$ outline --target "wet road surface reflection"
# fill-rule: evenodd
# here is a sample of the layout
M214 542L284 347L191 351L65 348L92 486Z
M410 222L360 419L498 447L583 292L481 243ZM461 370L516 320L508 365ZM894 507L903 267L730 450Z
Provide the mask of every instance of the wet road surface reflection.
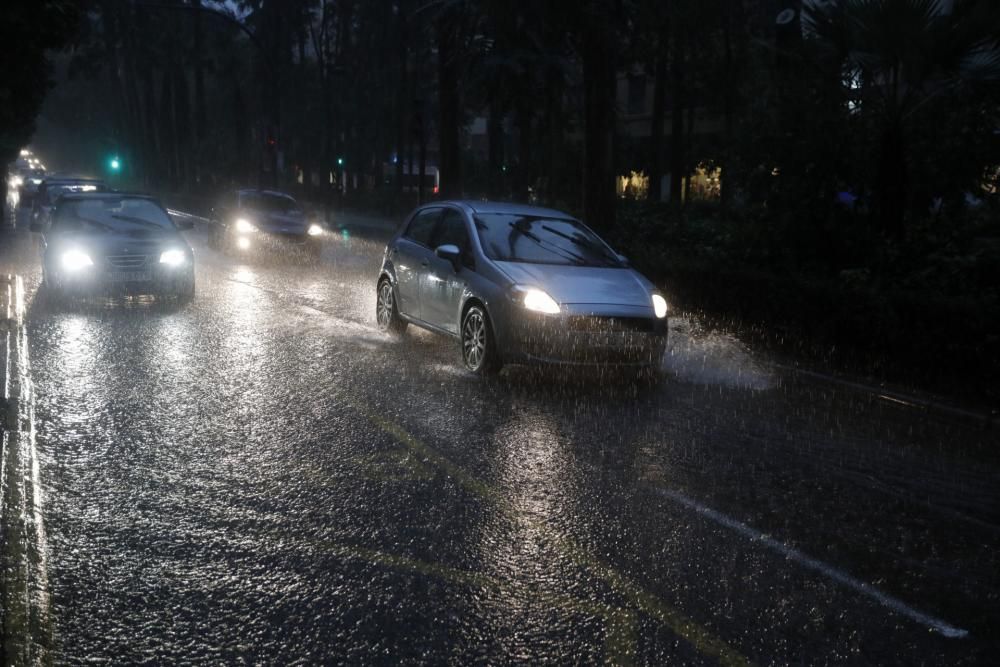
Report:
M977 663L999 648L989 631L1000 610L1000 525L994 433L979 426L921 415L861 394L778 372L730 336L702 330L692 319L677 317L661 379L644 383L621 373L514 368L483 382L461 370L457 345L412 328L398 341L374 329L374 286L381 247L378 236L330 237L319 265L246 261L212 252L195 231L198 295L192 305L111 302L65 308L34 298L28 316L47 529L57 662L302 662L743 664L748 663ZM956 640L753 539L662 494L663 489L708 507L970 634ZM37 285L37 267L22 259L29 285Z

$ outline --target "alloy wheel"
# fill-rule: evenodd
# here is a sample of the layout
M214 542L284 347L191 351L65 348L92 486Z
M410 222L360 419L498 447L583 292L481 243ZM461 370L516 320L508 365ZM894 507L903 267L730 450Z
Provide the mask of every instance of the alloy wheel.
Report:
M487 351L487 339L486 324L482 313L477 309L472 309L467 316L463 328L462 342L464 359L467 366L474 371L478 371L483 364Z

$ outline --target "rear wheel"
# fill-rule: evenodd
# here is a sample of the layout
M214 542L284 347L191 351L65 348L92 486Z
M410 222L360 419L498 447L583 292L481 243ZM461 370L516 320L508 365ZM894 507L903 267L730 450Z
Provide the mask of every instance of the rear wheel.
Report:
M402 334L407 327L407 322L400 317L394 296L392 284L388 279L384 279L379 282L377 293L376 316L379 330L396 335Z
M491 323L485 309L478 305L473 305L467 310L463 319L461 330L461 341L463 361L467 369L479 375L489 375L496 374L503 365L497 347Z

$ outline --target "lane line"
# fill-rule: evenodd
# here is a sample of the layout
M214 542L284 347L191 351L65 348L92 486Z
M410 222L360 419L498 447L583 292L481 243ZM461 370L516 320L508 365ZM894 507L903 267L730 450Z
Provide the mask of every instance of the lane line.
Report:
M315 548L345 558L413 574L435 578L450 583L491 592L501 596L506 590L501 580L479 573L397 554L329 541L309 542ZM637 644L635 615L631 611L602 603L544 591L535 591L532 602L571 613L601 619L605 626L605 641L606 663L618 666L632 665Z
M777 369L849 388L862 393L872 395L881 400L894 403L916 410L934 411L980 422L989 425L997 420L997 415L958 407L930 399L888 390L884 388L831 375L774 362L771 366Z
M807 569L813 570L838 583L876 601L883 606L912 620L948 638L964 638L968 636L968 631L957 627L935 617L915 609L902 601L839 569L814 558L767 535L737 520L710 508L676 491L653 487L655 493L742 535L752 541L760 544L780 554L789 560Z
M614 568L602 562L569 538L554 534L553 541L565 555L600 578L616 592L626 598L632 606L658 621L703 654L715 658L726 667L739 667L751 665L749 660L705 627L689 618ZM384 432L442 470L473 494L495 503L505 512L509 511L503 503L503 497L500 493L394 422L372 411L361 402L344 391L337 396ZM532 527L548 532L548 526L541 524ZM513 515L514 520L524 521L524 517Z

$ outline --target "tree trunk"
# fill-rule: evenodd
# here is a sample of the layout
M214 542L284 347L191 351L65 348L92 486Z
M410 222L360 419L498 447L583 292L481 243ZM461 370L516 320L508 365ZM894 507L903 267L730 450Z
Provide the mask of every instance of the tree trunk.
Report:
M516 114L519 140L518 145L518 168L516 185L518 198L527 199L529 191L534 184L535 171L533 161L532 149L534 142L532 104L527 100L521 97L518 101Z
M403 193L404 165L404 152L407 142L409 121L411 116L410 101L412 97L409 93L409 51L408 8L406 2L399 2L398 34L397 51L398 85L396 91L396 107L395 192L398 198Z
M585 138L584 147L583 200L584 216L588 224L598 229L607 230L614 226L616 201L614 158L613 152L616 117L616 59L611 29L607 22L594 17L585 28L582 52Z
M503 187L504 141L504 115L496 95L490 102L487 126L488 142L488 193L490 197L495 198L500 197Z
M671 75L671 130L670 153L670 190L669 201L676 206L681 205L683 196L682 187L686 169L684 131L685 89L685 67L684 38L679 21L676 17L672 20Z
M650 142L651 160L650 165L648 199L654 202L659 202L663 199L662 186L663 138L668 73L667 66L667 46L665 32L661 32L661 37L655 67L654 94L652 115L650 127Z
M200 11L195 11L193 19L194 23L194 51L193 55L194 65L195 125L195 141L194 162L196 175L194 180L201 181L201 167L207 157L204 143L207 136L207 113L206 109L203 53L204 47L202 24L203 17ZM196 10L202 7L202 0L191 0Z
M460 197L463 191L463 180L460 139L461 135L461 109L459 71L459 21L454 10L448 10L439 20L437 32L438 54L440 123L438 129L440 145L439 167L440 175L440 193L443 198Z
M883 131L878 164L878 202L879 214L883 228L890 237L898 238L902 237L905 223L905 212L907 197L908 179L903 131L899 123L890 121Z

